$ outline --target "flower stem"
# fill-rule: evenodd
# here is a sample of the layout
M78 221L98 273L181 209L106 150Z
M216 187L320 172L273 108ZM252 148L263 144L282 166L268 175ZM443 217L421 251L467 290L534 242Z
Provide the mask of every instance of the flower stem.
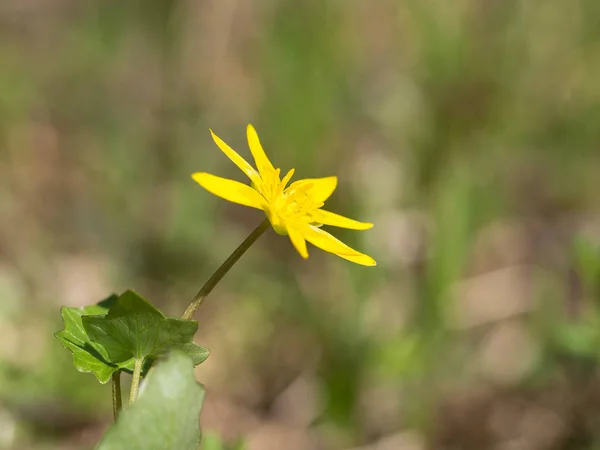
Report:
M144 360L143 358L134 358L134 369L130 389L129 404L132 404L136 400L138 393L140 380L141 376L141 372Z
M114 421L116 422L122 408L121 383L121 378L120 373L121 375L120 369L112 374L112 395L113 411Z
M206 282L191 302L182 316L182 319L191 320L194 314L200 306L206 296L208 296L213 289L223 277L239 259L251 246L266 230L269 226L269 222L266 218L235 250Z

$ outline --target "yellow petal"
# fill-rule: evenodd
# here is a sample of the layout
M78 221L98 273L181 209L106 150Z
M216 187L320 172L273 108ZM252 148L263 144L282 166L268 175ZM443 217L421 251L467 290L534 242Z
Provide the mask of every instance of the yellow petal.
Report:
M355 263L367 266L375 266L376 262L373 258L365 254L359 252L346 245L330 234L316 227L309 225L305 225L300 230L306 240L322 250L329 252Z
M265 199L255 190L249 186L236 181L223 178L207 173L198 172L193 174L192 178L209 192L231 202L259 209L264 209Z
M314 212L313 217L315 221L321 224L356 230L366 230L372 228L373 224L371 223L360 222L325 210L320 209Z
M280 189L284 190L288 182L289 182L293 175L295 171L295 169L293 168L291 169L290 169L284 177L281 182L281 187Z
M306 241L302 235L299 231L292 227L288 227L287 229L290 240L298 252L304 259L308 258L308 253L307 248Z
M361 254L357 255L353 255L337 254L336 255L351 262L365 266L376 266L377 264L375 260L371 257L365 254Z
M252 182L259 184L260 182L260 177L257 171L241 156L227 144L209 129L209 130L214 141L217 145L229 159L249 177Z
M337 187L337 177L333 176L330 177L318 178L298 180L290 185L289 189L300 189L304 186L311 185L307 192L313 199L316 203L324 202L328 199Z
M274 168L272 164L266 155L258 137L257 133L253 126L249 124L247 127L247 137L249 146L259 172L264 180L271 175L274 170Z

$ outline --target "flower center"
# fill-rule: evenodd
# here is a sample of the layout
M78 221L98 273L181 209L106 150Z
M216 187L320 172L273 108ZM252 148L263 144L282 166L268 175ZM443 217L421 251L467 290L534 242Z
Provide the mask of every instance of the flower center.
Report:
M254 186L263 196L267 200L269 207L266 213L272 225L276 232L283 235L287 235L287 226L289 221L300 221L308 223L314 223L312 213L319 208L323 206L323 202L316 202L311 192L314 183L310 182L299 182L295 183L286 189L286 186L293 173L293 168L281 181L280 176L280 169L277 169L262 178L262 182L260 186Z

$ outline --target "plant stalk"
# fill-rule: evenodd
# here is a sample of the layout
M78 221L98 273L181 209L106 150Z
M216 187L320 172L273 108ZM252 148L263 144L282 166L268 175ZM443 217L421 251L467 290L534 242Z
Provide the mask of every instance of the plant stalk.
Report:
M269 226L269 220L265 219L234 251L216 271L207 281L193 299L181 317L186 320L191 320L193 316L202 303L205 297L209 295L212 290L237 261L266 230Z
M137 399L139 388L139 386L144 359L142 358L134 358L134 369L130 389L129 404L132 404Z
M113 413L114 421L116 422L121 411L122 407L121 382L121 371L119 370L112 374L112 393Z

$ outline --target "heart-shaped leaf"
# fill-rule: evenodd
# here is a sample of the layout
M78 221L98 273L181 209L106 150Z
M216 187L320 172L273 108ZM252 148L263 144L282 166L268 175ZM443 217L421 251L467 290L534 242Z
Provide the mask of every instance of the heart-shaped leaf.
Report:
M193 364L190 358L178 352L173 352L166 360L151 371L146 379L136 402L124 410L116 423L107 432L97 449L104 450L138 449L153 450L173 449L182 450L197 450L201 436L199 425L199 417L205 390L194 379Z
M87 306L82 308L68 307L61 308L61 314L64 324L64 329L56 333L55 336L62 344L67 349L72 352L74 366L81 372L87 372L92 373L96 376L100 383L106 383L114 372L121 369L133 370L133 360L124 361L120 364L116 364L112 362L103 346L95 342L91 341L84 328L82 322L82 315L101 315L106 314L117 299L117 295L112 295L96 305Z
M193 356L195 361L205 360L207 356L202 356L206 349L193 345L193 338L198 326L196 321L167 317L149 302L134 291L129 290L122 294L105 315L91 315L82 317L83 326L91 340L101 345L106 351L111 362L120 363L133 359L158 358L166 354L169 350L178 349Z

